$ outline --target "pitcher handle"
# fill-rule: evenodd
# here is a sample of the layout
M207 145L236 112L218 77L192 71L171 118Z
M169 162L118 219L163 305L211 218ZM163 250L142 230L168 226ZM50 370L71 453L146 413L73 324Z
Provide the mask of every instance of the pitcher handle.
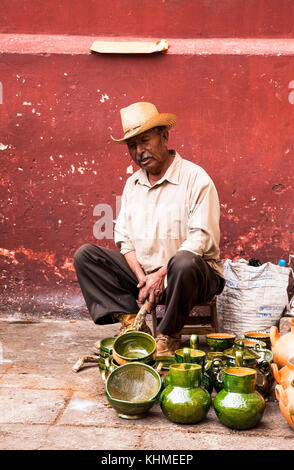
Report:
M183 353L183 362L186 363L191 363L191 357L190 352L188 348L184 348Z
M285 407L287 407L288 403L288 397L285 391L282 386L278 384L275 388L275 394L278 401L279 402L281 400Z
M163 366L164 365L162 361L160 361L154 368L159 374L161 370L162 370Z
M278 368L277 364L275 363L271 363L271 367L274 378L277 383L280 384L281 380L280 374Z
M190 347L193 349L197 349L199 344L199 338L197 334L193 334L192 336L191 334L190 341Z
M242 367L243 365L243 351L236 351L236 366L238 367Z

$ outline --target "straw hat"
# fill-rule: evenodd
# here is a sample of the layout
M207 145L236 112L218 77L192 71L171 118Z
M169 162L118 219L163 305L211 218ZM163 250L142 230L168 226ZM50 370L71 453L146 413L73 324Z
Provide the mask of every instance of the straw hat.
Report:
M138 102L120 110L122 125L124 136L120 139L116 139L111 135L112 140L122 144L126 143L126 140L130 138L138 135L148 130L158 126L164 126L168 129L171 129L175 124L177 119L176 115L167 113L159 113L155 105L147 102Z

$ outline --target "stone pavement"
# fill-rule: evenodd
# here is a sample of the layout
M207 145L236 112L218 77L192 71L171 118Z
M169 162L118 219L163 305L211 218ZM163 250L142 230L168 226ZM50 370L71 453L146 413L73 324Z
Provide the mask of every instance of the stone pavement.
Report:
M92 346L95 341L114 334L118 330L118 325L96 326L89 320L30 320L15 316L7 317L1 316L0 321L0 338L1 342L0 363L0 450L29 449L72 450L76 449L93 450L137 450L141 449L156 450L174 450L265 449L286 450L294 448L293 432L282 416L273 394L268 402L262 421L256 428L244 431L233 431L220 424L212 407L204 421L195 425L179 425L169 422L162 413L157 402L145 419L130 421L118 418L113 409L108 406L98 368L96 364L89 364L78 373L74 373L71 369L79 356L92 352Z

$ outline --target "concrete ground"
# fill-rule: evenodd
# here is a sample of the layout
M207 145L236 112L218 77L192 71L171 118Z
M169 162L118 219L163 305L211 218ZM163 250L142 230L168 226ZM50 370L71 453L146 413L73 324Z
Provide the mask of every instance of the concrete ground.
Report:
M118 418L113 409L109 407L104 392L105 387L100 377L99 370L96 364L89 364L78 373L72 372L72 367L80 355L91 353L93 343L99 339L116 334L118 325L96 326L89 320L30 320L14 317L0 318L0 336L1 340L0 365L0 448L4 450L27 449L56 449L67 450L71 449L136 450L142 449L155 450L182 450L257 449L294 450L294 433L281 414L273 393L268 401L263 418L259 425L251 430L241 431L233 431L219 423L212 406L205 421L195 425L177 425L168 421L162 413L158 403L153 407L145 419L130 421ZM204 346L203 337L200 345Z

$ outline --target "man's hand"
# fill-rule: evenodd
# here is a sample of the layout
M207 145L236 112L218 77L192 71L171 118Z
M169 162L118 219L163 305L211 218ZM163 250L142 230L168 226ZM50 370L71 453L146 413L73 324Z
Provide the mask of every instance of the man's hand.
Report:
M162 298L163 293L164 289L164 282L165 272L160 269L160 270L145 276L140 279L138 284L139 292L138 301L142 304L147 298L149 302L150 309L158 304Z
M135 251L131 251L124 255L127 262L131 269L134 273L139 281L137 285L139 292L138 300L142 305L146 299L149 301L150 310L154 305L157 305L161 300L164 289L164 279L167 272L167 266L162 267L152 274L146 275L143 270L137 259Z

